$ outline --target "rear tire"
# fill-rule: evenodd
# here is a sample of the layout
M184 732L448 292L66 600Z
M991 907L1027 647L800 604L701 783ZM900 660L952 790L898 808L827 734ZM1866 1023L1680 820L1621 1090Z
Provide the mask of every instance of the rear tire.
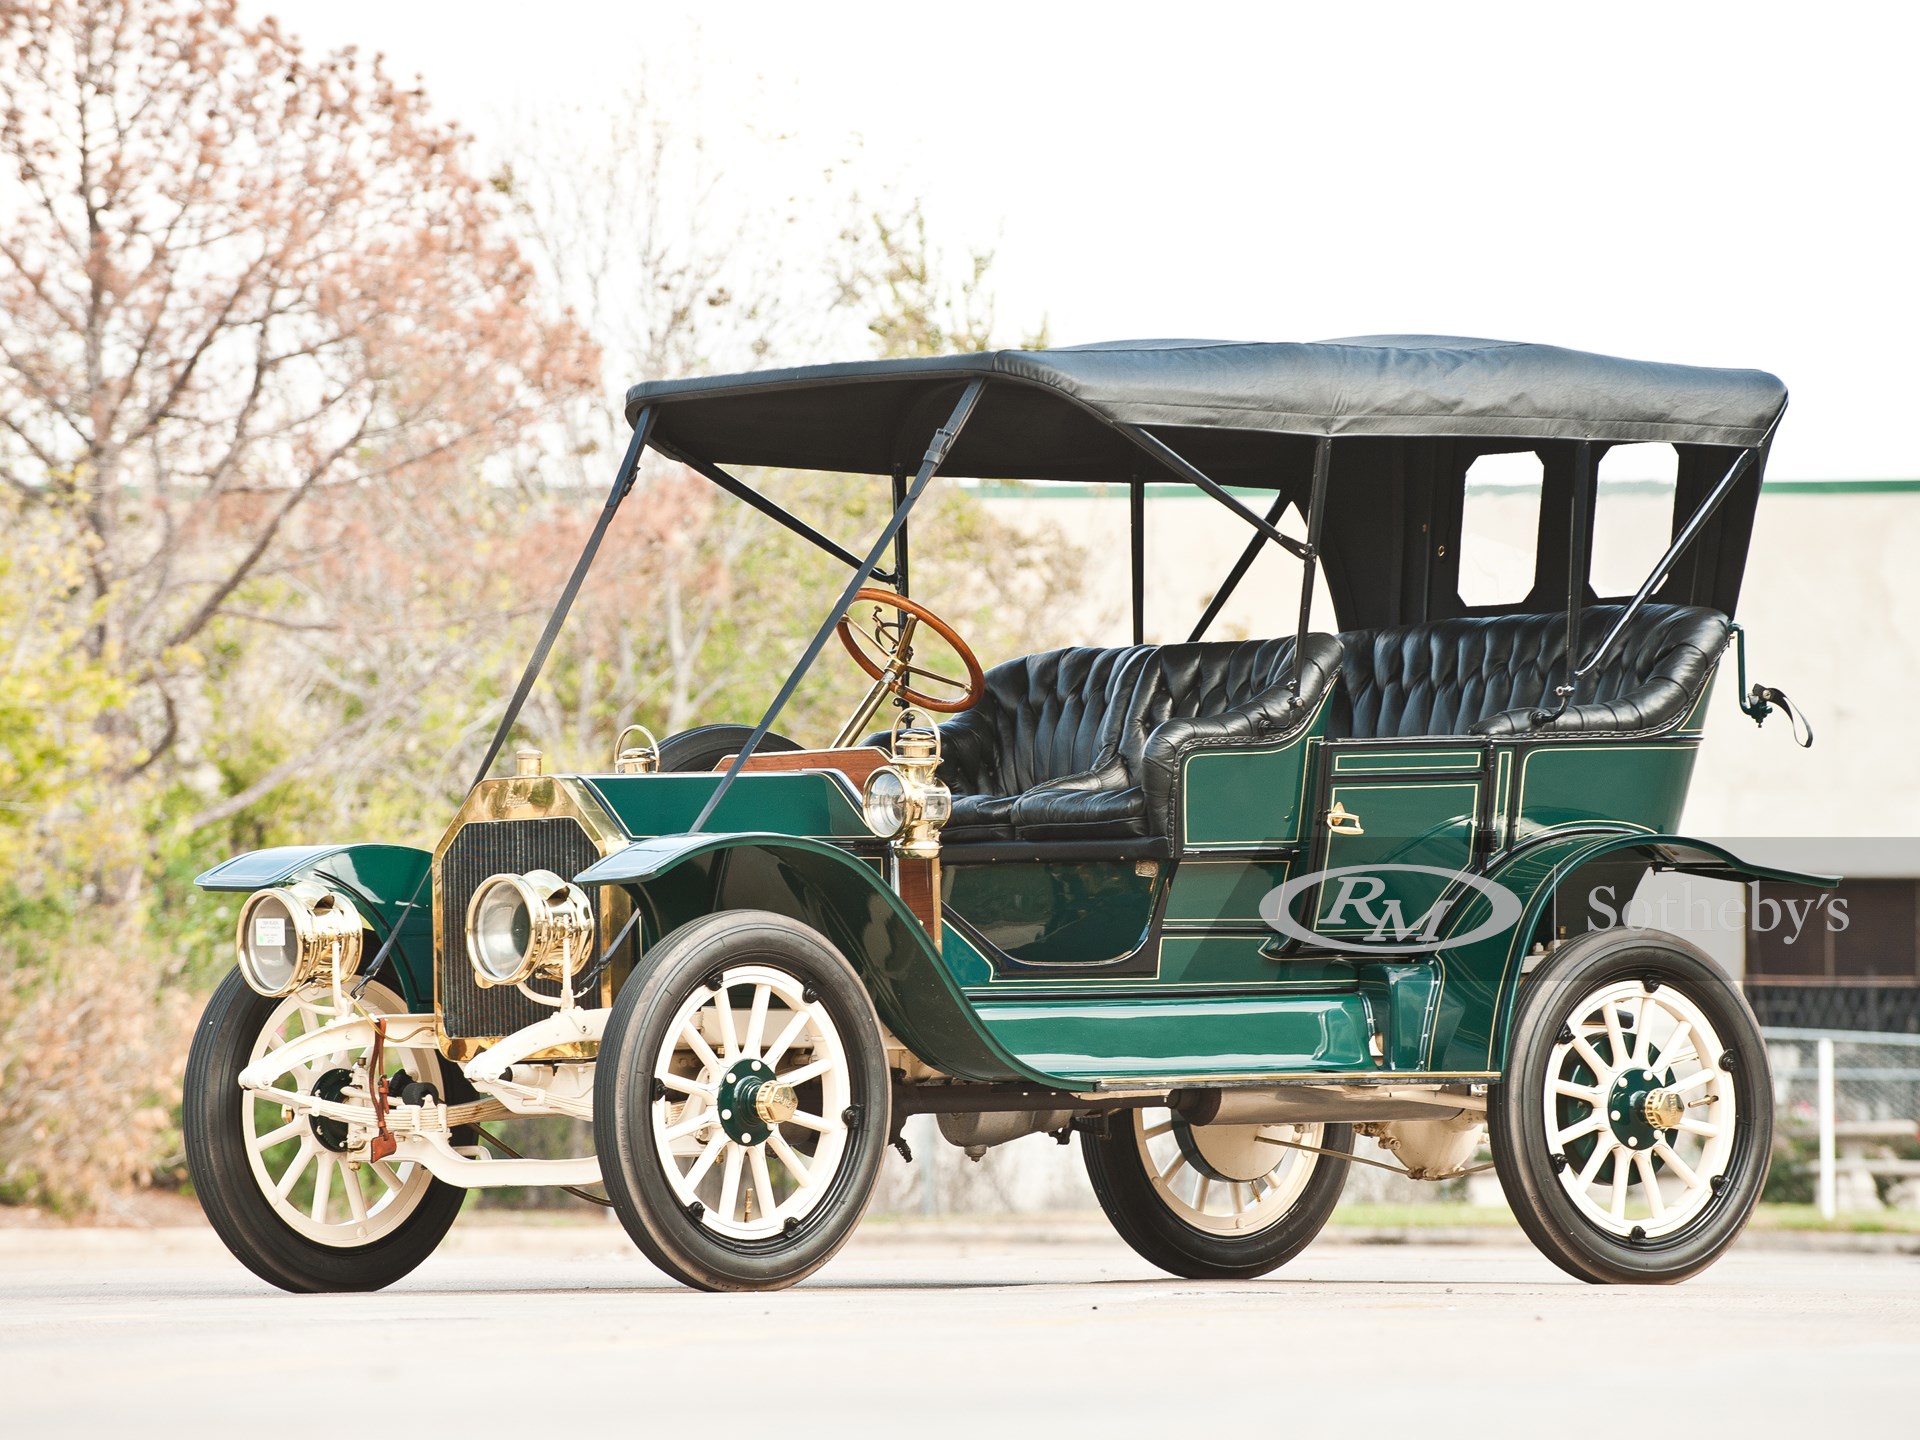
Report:
M1709 1266L1737 1239L1764 1187L1772 1146L1772 1090L1767 1054L1757 1023L1737 985L1700 950L1674 935L1648 930L1616 929L1583 936L1562 946L1528 982L1516 1008L1508 1066L1489 1096L1489 1139L1502 1188L1520 1225L1540 1251L1566 1272L1591 1283L1675 1283ZM1655 1126L1655 1114L1675 1123Z
M670 933L648 952L644 971L617 995L601 1044L595 1075L594 1134L607 1194L631 1239L663 1271L691 1287L713 1291L769 1290L793 1285L826 1263L849 1239L868 1205L890 1131L891 1082L877 1018L863 984L846 960L818 932L774 912L739 910L703 917Z
M1292 1259L1318 1235L1338 1202L1349 1168L1353 1137L1350 1125L1191 1125L1165 1109L1138 1109L1111 1114L1082 1134L1083 1156L1097 1199L1123 1241L1162 1270L1190 1279L1246 1279L1266 1274ZM1330 1156L1286 1147L1277 1141L1291 1141L1339 1153Z
M300 1033L331 1016L326 992L275 999L256 994L234 970L215 989L196 1030L184 1081L183 1120L186 1160L197 1198L213 1229L236 1258L264 1280L292 1292L355 1292L382 1289L410 1273L434 1251L458 1215L466 1192L411 1166L385 1166L391 1185L370 1165L351 1170L320 1138L328 1121L283 1120L277 1105L242 1092L236 1078L275 1034ZM388 1050L388 1074L400 1068L448 1093L447 1076L436 1052ZM279 1082L309 1093L332 1077L349 1076L365 1056L357 1050L336 1055L331 1066L316 1065L309 1084L284 1075ZM374 1014L405 1014L401 998L377 982L368 986L360 1002ZM351 1208L346 1186L359 1187L361 1216ZM324 1180L328 1197L316 1205L314 1198ZM260 1140L285 1131L284 1139L262 1145ZM273 1193L282 1182L289 1186L285 1197Z

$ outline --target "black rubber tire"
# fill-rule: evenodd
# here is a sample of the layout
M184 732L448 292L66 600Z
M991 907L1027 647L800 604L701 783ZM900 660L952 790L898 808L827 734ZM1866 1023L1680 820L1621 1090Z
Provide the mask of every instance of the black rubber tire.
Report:
M670 735L658 746L661 773L711 772L723 761L740 752L752 732L752 727L738 724L709 724ZM789 752L803 748L797 741L770 731L756 748L755 754Z
M850 1238L871 1199L890 1132L891 1082L878 1020L863 983L841 954L818 932L773 911L734 910L703 917L674 930L648 951L643 969L616 997L600 1047L595 1075L594 1136L606 1191L632 1241L666 1274L692 1287L710 1291L760 1291L790 1287L824 1265ZM716 1235L683 1209L663 1171L651 1139L652 1075L648 1058L658 1054L668 1026L686 997L718 970L748 962L778 968L817 990L847 1048L851 1105L859 1113L849 1126L846 1154L829 1194L794 1230L760 1242Z
M1766 1048L1757 1023L1737 984L1702 951L1679 937L1659 931L1622 928L1595 932L1563 944L1528 980L1518 999L1504 1078L1489 1091L1489 1142L1501 1187L1523 1231L1541 1252L1564 1271L1589 1283L1677 1283L1708 1267L1737 1239L1765 1185L1771 1157L1772 1086ZM1584 999L1609 981L1653 976L1685 994L1708 1016L1731 1059L1735 1101L1735 1136L1726 1171L1727 1183L1693 1222L1673 1235L1637 1242L1608 1233L1579 1213L1552 1168L1544 1107L1524 1099L1543 1095L1548 1062L1561 1029Z
M294 1231L275 1214L256 1181L246 1153L242 1108L248 1101L236 1082L260 1033L280 1002L250 990L237 971L230 972L214 991L196 1029L185 1074L182 1115L186 1162L197 1198L212 1228L238 1260L266 1282L295 1293L362 1292L381 1289L404 1277L431 1255L456 1219L467 1192L434 1178L414 1211L392 1233L355 1249L322 1245ZM427 1078L448 1095L444 1074Z
M1188 1279L1251 1279L1268 1273L1292 1259L1321 1233L1341 1195L1350 1167L1353 1133L1349 1124L1325 1124L1321 1147L1342 1152L1341 1158L1318 1156L1307 1185L1292 1207L1271 1224L1249 1235L1230 1237L1215 1235L1190 1225L1167 1206L1154 1189L1134 1131L1132 1111L1113 1112L1080 1133L1084 1162L1098 1201L1119 1235L1133 1250L1158 1268Z

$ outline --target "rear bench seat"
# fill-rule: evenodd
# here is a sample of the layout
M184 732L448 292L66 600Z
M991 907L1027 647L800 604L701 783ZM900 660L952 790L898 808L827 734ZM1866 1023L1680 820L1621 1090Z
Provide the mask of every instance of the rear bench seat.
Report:
M1727 643L1729 619L1718 611L1697 607L1649 604L1638 613L1597 672L1583 679L1576 701L1554 720L1535 726L1530 717L1567 673L1565 613L1467 617L1427 624L1342 633L1342 682L1336 697L1332 734L1362 738L1462 735L1504 737L1544 733L1601 736L1644 735L1677 726L1689 712ZM1593 606L1581 612L1581 654L1589 654L1620 618L1625 606Z
M1652 734L1683 722L1727 644L1728 618L1702 607L1645 606L1563 715L1536 727L1530 715L1565 673L1565 614L1491 616L1308 638L1295 698L1293 639L1110 648L1078 647L1018 658L987 671L985 694L974 708L942 725L942 777L954 793L953 814L942 835L949 843L1110 841L1176 835L1181 761L1196 749L1283 740L1304 724L1338 676L1330 734L1358 738L1553 734L1620 736ZM1617 604L1583 611L1581 653L1589 653L1624 612Z

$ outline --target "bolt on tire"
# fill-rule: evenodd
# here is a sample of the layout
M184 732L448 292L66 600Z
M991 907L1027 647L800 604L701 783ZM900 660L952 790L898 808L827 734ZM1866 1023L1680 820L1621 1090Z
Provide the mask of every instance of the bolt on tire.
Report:
M1738 986L1703 953L1677 936L1644 930L1613 930L1563 944L1527 984L1516 1009L1509 1067L1489 1096L1489 1137L1503 1191L1528 1237L1563 1270L1594 1283L1672 1283L1710 1265L1739 1236L1764 1186L1771 1148L1772 1096L1766 1051L1757 1024Z
M631 1238L663 1271L693 1287L711 1290L764 1290L792 1285L828 1261L851 1236L870 1199L889 1134L891 1086L877 1017L858 975L823 935L771 912L733 911L695 921L670 934L646 954L642 972L617 996L601 1046L595 1078L595 1140L609 1197Z

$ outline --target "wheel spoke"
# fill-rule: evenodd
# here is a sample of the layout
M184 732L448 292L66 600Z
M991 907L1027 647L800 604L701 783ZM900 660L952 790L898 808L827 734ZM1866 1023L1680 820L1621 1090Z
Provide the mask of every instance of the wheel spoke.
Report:
M728 1145L724 1163L719 1203L717 1208L721 1219L730 1223L734 1220L739 1201L739 1192L744 1160L742 1148L736 1145Z
M1708 1138L1717 1137L1721 1132L1721 1127L1715 1123L1699 1120L1683 1115L1675 1127L1680 1131Z
M1597 1077L1604 1077L1611 1068L1600 1056L1597 1050L1586 1036L1577 1033L1571 1045Z
M1616 1221L1625 1219L1629 1191L1631 1167L1628 1154L1624 1147L1613 1146L1614 1163L1610 1212Z
M1628 1050L1620 1023L1618 1007L1614 1002L1609 1001L1602 1005L1603 1019L1609 1041L1614 1066L1619 1067L1629 1063Z
M662 1132L662 1138L670 1142L699 1132L717 1123L719 1118L717 1112L707 1107L691 1117L684 1117L678 1122L665 1128Z
M1564 1097L1582 1100L1598 1107L1603 1097L1602 1088L1583 1086L1566 1079L1556 1079L1554 1083L1554 1093Z
M810 1012L804 1008L794 1012L792 1018L771 1045L767 1047L760 1058L770 1067L774 1067L804 1029L811 1018Z
M1150 1139L1169 1133L1175 1127L1172 1118L1154 1125L1145 1127L1141 1131L1142 1137Z
M1202 1175L1194 1205L1194 1210L1204 1213L1211 1189L1212 1183L1211 1177Z
M1633 1027L1635 1042L1630 1064L1645 1067L1651 1044L1650 1028L1647 1023L1649 1007L1653 1004L1653 997L1643 991L1638 1002Z
M358 1169L346 1166L342 1175L342 1183L352 1219L356 1222L364 1222L368 1217L368 1209L362 1188Z
M753 1146L749 1154L752 1190L759 1198L762 1219L771 1219L779 1204L773 1185L766 1157L766 1146Z
M723 1130L714 1136L696 1158L693 1164L683 1177L688 1190L696 1189L706 1176L721 1153L729 1147L729 1139Z
M788 1143L777 1128L771 1131L767 1144L792 1176L797 1187L803 1190L809 1187L812 1182L810 1169L800 1155Z
M1681 1180L1688 1190L1698 1189L1702 1182L1701 1177L1679 1157L1663 1138L1654 1145L1653 1154L1660 1158L1673 1173Z
M712 1099L717 1092L717 1087L694 1078L683 1076L667 1070L657 1077L665 1088L687 1094Z
M797 1111L784 1123L792 1123L823 1134L840 1128L837 1123L809 1112Z
M1597 1108L1583 1119L1566 1129L1557 1132L1553 1138L1553 1145L1556 1150L1562 1150L1571 1141L1588 1134L1602 1132L1606 1127L1606 1122Z
M1651 1154L1643 1152L1635 1155L1634 1159L1647 1195L1651 1218L1656 1221L1664 1218L1666 1207L1659 1186Z
M372 1161L369 1167L378 1179L391 1191L397 1194L404 1188L404 1182L389 1166L385 1160Z
M830 1071L834 1064L833 1058L829 1056L815 1061L801 1068L779 1077L780 1081L790 1086L797 1087Z
M1160 1172L1158 1178L1162 1184L1170 1184L1173 1177L1186 1167L1188 1163L1184 1153L1177 1150L1166 1170Z
M316 1224L325 1224L331 1195L333 1175L336 1168L335 1158L330 1151L322 1151L319 1156L314 1186L310 1217Z
M293 1188L318 1152L317 1144L310 1135L303 1142L300 1149L276 1185L275 1194L277 1199L285 1201Z
M1594 1183L1598 1173L1615 1147L1605 1143L1596 1143L1578 1177L1578 1183L1582 1189L1586 1189Z
M1670 1036L1661 1057L1663 1066L1670 1069L1673 1065L1685 1059L1693 1057L1692 1036L1692 1022L1682 1018Z
M722 1042L721 1059L729 1061L741 1054L736 1030L734 1013L728 987L722 974L720 988L714 992L713 1007L721 1035Z
M756 984L745 1035L742 1044L743 1052L751 1057L759 1055L767 1019L771 990L770 986L763 982Z
M708 1072L723 1070L725 1065L700 1032L698 1025L691 1019L682 1027L681 1036ZM667 1083L667 1076L661 1075L662 1082Z
M297 1116L269 1132L253 1137L250 1142L254 1151L264 1151L292 1137L307 1128L307 1122L304 1116Z
M1713 1068L1704 1068L1678 1080L1670 1088L1678 1092L1684 1092L1714 1079L1719 1072Z

